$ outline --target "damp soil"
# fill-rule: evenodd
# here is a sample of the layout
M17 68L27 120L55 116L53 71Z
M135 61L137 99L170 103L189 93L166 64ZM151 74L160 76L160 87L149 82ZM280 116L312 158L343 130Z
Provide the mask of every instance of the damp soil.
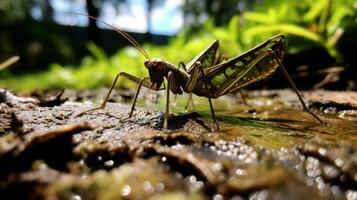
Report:
M185 110L186 96L171 97L169 130L162 130L165 94L143 91L133 116L128 119L128 114L134 91L128 90L116 90L106 108L79 116L78 114L99 105L107 90L77 91L68 90L62 91L36 92L26 97L16 94L4 89L0 89L0 199L256 199L357 199L357 92L332 92L324 91L302 92L311 109L328 125L323 125L302 110L294 93L289 90L251 91L243 91L248 103L243 104L239 95L226 96L213 101L220 127L220 131L210 131L214 127L209 110L207 99L194 97L194 110L192 104Z

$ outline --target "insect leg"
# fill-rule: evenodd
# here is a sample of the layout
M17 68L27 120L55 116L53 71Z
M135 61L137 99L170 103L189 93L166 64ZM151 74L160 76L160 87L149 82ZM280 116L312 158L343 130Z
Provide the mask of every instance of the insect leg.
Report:
M189 93L189 96L185 106L185 110L188 110L189 103L191 103L192 109L195 110L195 106L193 100L192 93Z
M213 120L216 126L217 130L221 129L220 128L216 119L212 103L211 96L210 91L209 93L208 82L206 76L205 76L203 68L200 62L197 62L195 68L198 68L200 71L204 80L204 83L207 91L208 97L210 108L212 115ZM195 75L193 73L190 77L190 79L198 79L199 74ZM193 71L196 71L196 69L193 69ZM190 82L189 80L188 82ZM194 82L196 82L195 80Z
M77 115L77 117L80 116L84 115L84 114L92 112L96 110L103 109L104 109L112 91L117 82L117 81L120 76L125 78L129 80L139 84L142 80L141 80L138 78L132 75L128 74L124 72L122 72L117 74L108 92L101 105L101 106L91 109L84 111ZM149 84L147 83L143 86L149 87ZM149 79L147 76L146 78L142 79L145 80Z
M180 61L178 65L179 70L181 66L183 68L186 73L187 71L187 70L186 66L183 61Z
M190 102L191 104L191 105L193 109L194 110L195 110L195 106L193 100L192 94L193 93L189 92L189 96L185 106L185 110L187 110ZM178 65L179 70L181 66L183 68L186 73L187 71L187 70L186 66L183 61L180 61Z
M140 91L142 85L145 79L144 77L139 83L139 86L138 86L136 94L133 101L131 109L129 114L129 118L131 118L135 109L135 105Z
M186 84L186 89L189 94L190 95L185 107L186 111L187 110L189 102L191 102L193 109L194 107L194 106L192 98L192 93L191 93L195 86L199 76L200 71L201 71L199 66L199 62L196 62L193 67L191 71L190 76Z
M322 124L327 125L327 123L322 120L315 114L309 110L306 104L303 100L297 88L289 75L278 58L276 54L273 50L269 49L270 55L272 55L278 64L283 74L288 81L291 86L297 95L300 102L305 112L309 113L311 115L315 118Z
M245 97L239 88L238 90L237 90L240 95L243 102L243 104L248 105L246 101Z
M168 130L168 126L169 114L169 102L170 102L169 100L170 88L173 77L173 73L170 71L168 74L167 80L168 79L166 91L167 92L166 101L166 108L164 118L164 123L163 128L164 130Z

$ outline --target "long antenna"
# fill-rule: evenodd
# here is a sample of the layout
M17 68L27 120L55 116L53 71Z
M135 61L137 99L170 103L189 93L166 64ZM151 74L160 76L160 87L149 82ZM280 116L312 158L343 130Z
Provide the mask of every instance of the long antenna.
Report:
M149 61L151 59L147 53L138 42L127 33L123 31L122 31L106 22L102 20L92 16L86 14L80 13L75 13L69 12L69 14L75 14L85 16L97 21L98 21L108 26L128 40L134 46L146 57Z

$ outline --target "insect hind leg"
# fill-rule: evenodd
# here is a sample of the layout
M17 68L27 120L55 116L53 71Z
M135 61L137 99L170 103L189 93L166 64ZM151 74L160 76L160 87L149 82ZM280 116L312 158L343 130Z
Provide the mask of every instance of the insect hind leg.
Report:
M217 122L213 107L212 100L211 101L211 96L208 86L208 82L206 77L204 73L204 70L201 63L199 62L197 62L195 67L196 67L200 70L201 74L201 75L203 78L205 87L207 91L209 104L210 105L210 109L212 116L212 118L216 126L216 130L219 130L220 128L218 122ZM189 77L192 78L197 79L199 75L198 73L197 75L193 77Z
M326 125L327 125L327 123L320 119L317 115L310 111L308 107L302 98L297 88L289 75L283 66L275 52L271 49L268 49L269 54L268 55L273 57L274 59L278 64L280 68L280 69L287 80L294 91L297 95L300 102L303 108L303 110L311 115L321 123L321 124Z

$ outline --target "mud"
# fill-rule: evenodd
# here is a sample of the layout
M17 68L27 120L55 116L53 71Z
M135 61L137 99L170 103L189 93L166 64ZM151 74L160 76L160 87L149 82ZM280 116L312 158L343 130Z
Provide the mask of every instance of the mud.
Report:
M351 199L357 199L357 117L353 93L339 93L331 105L332 98L328 92L304 92L305 99L313 106L313 111L321 117L328 125L322 125L307 113L302 111L295 95L290 90L256 91L245 91L248 105L244 105L239 97L234 95L214 100L215 110L222 130L211 132L213 124L206 99L195 97L195 111L184 111L186 95L178 97L170 104L171 112L168 131L162 131L164 103L164 94L143 91L133 117L129 119L130 100L133 96L134 91L116 91L105 109L78 116L83 111L98 106L106 90L84 91L55 91L44 93L33 93L31 97L21 97L3 89L0 104L0 199L7 199Z

